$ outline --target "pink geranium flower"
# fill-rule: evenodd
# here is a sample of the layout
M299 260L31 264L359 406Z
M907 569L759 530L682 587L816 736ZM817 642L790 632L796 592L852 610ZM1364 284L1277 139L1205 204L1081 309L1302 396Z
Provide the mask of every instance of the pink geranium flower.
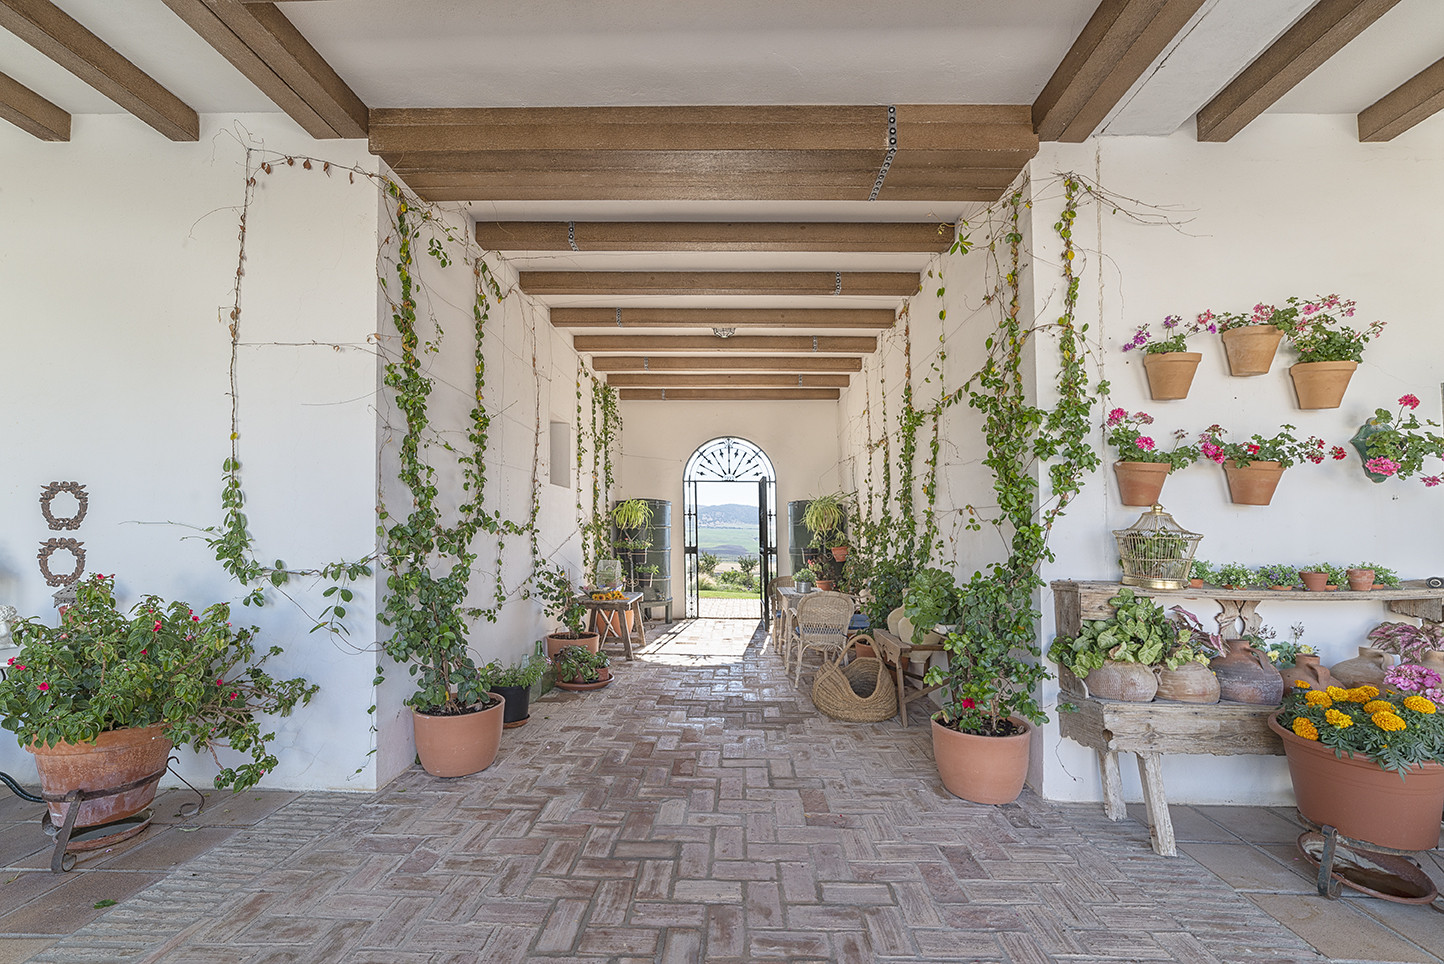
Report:
M1409 409L1414 409L1419 406L1420 401L1414 394L1405 394L1398 399L1398 404Z
M1141 450L1146 451L1152 451L1155 447L1155 442L1151 437L1141 436L1135 441L1136 446Z
M1400 466L1398 462L1384 457L1376 457L1365 462L1365 467L1371 472L1381 475L1388 476L1392 476L1399 470Z
M42 682L37 685L38 690L44 692L48 691L50 687L48 683Z

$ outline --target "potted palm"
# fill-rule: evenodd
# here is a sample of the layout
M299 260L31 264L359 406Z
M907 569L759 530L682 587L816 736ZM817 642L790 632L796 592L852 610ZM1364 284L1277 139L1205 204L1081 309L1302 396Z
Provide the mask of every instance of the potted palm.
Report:
M114 593L114 576L99 575L76 584L76 599L53 628L29 618L11 626L19 654L8 659L7 672L0 684L0 725L15 733L20 745L34 754L44 794L61 798L74 789L114 788L141 781L129 791L80 803L74 826L92 826L136 814L151 802L173 744L209 753L220 768L214 786L239 790L254 785L279 762L268 746L275 733L265 731L266 716L285 716L311 699L319 687L302 678L282 679L271 676L263 666L281 647L257 651L255 627L232 627L229 604L219 603L197 611L185 603L147 595L126 614L119 610ZM250 758L247 762L222 763L220 752L228 747ZM51 820L62 823L70 803L50 803Z
M1154 421L1151 415L1141 411L1130 414L1124 408L1115 408L1109 412L1105 425L1107 442L1117 448L1118 458L1114 465L1121 501L1126 506L1149 506L1159 502L1164 481L1171 472L1192 464L1198 457L1197 447L1181 445L1186 433L1182 430L1174 430L1174 446L1168 450L1160 449L1152 436L1141 434Z
M547 657L552 658L562 647L580 645L594 652L599 649L599 637L597 633L584 631L583 625L588 610L578 599L577 589L566 569L560 565L550 566L539 566L534 577L535 590L543 601L546 613L560 622L563 628L546 636Z
M944 787L952 794L977 803L996 804L1011 802L1020 794L1026 775L1032 729L1047 720L1035 698L1035 688L1049 673L1038 661L1040 653L1034 637L1034 621L1039 617L1031 601L1036 579L1030 570L1016 571L997 563L985 574L977 571L966 585L958 586L950 572L928 567L915 572L904 599L904 614L914 627L913 644L920 644L934 627L948 628L942 642L948 653L947 667L933 666L926 673L925 684L942 688L942 706L932 718L933 749Z

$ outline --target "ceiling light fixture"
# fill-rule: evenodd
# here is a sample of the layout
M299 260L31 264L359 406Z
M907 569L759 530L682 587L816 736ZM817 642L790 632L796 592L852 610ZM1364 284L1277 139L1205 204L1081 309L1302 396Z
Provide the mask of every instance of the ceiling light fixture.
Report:
M727 339L734 335L736 331L736 327L721 328L715 326L712 330L715 336L722 339Z

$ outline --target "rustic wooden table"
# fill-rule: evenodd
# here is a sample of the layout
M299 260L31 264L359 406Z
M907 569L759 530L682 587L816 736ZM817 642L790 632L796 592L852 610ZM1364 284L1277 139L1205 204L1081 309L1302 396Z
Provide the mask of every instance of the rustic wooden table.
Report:
M599 646L604 644L609 635L618 635L622 638L625 658L630 661L634 659L631 633L626 616L629 612L635 615L638 646L646 646L644 620L641 606L642 592L625 593L623 599L605 600L593 599L589 593L576 596L576 601L590 612L590 630L599 634ZM617 621L621 631L612 630L610 621L599 618L599 613L618 613Z

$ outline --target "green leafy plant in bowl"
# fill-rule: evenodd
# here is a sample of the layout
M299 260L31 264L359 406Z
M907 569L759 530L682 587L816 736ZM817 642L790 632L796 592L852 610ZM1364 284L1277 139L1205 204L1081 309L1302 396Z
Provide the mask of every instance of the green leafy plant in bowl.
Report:
M1048 651L1048 658L1066 667L1080 679L1085 679L1090 672L1103 666L1108 660L1154 666L1164 663L1165 655L1176 651L1178 630L1161 607L1146 597L1137 596L1132 589L1125 587L1108 601L1115 611L1107 620L1085 620L1077 637L1057 636Z

